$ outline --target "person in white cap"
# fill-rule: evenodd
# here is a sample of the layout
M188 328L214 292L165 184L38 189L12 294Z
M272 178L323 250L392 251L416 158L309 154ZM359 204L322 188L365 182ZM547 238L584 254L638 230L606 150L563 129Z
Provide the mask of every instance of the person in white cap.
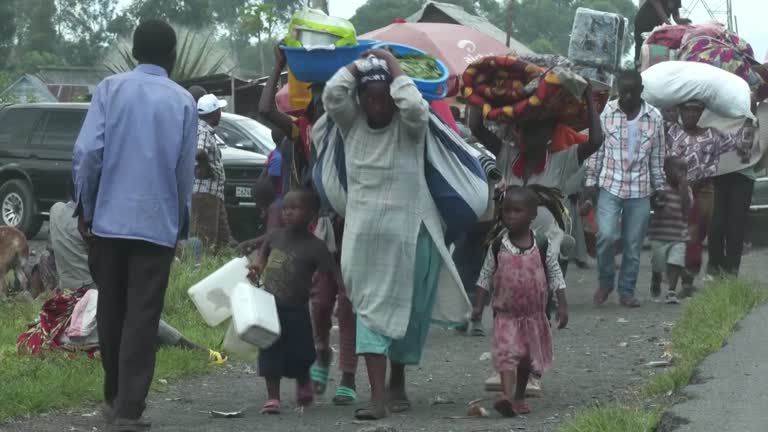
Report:
M198 138L195 173L195 181L193 190L192 201L191 234L202 241L205 248L216 250L220 249L228 244L230 237L230 233L224 200L225 173L221 155L214 129L220 122L223 108L227 106L226 100L221 100L211 94L205 94L197 102L199 119L198 124Z

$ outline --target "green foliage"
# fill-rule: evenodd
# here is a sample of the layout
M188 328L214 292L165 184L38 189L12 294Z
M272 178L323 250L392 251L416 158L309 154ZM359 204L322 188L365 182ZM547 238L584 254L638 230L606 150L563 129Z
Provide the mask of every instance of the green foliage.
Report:
M275 4L269 3L257 3L248 5L241 9L240 16L240 25L242 30L248 35L255 37L260 41L265 37L270 37L280 19L280 17Z
M559 429L559 432L644 432L653 431L660 420L661 412L657 411L650 411L638 408L634 408L617 405L610 405L612 406L592 408L580 412L575 419Z
M8 0L0 2L0 69L5 65L14 45L17 25L16 20L16 8L14 2Z
M30 52L35 51L52 53L56 51L58 39L58 34L54 22L56 14L56 6L54 0L25 0L18 3L22 15L21 26L17 28L20 52Z
M187 80L192 78L228 72L233 68L229 52L216 43L214 31L199 32L186 29L177 29L178 40L176 65L172 73L171 78L177 81ZM104 62L104 66L113 73L126 72L136 67L136 61L132 56L132 43L126 39L122 39L117 42Z
M127 19L127 24L131 29L142 21L149 19L161 19L173 24L196 30L199 30L213 25L213 17L210 0L132 0L123 15L123 19Z
M570 39L570 31L572 27L576 11L579 7L584 7L605 12L618 13L628 18L630 26L626 41L632 41L631 35L633 19L637 9L632 0L512 0L512 36L538 53L556 53L566 56ZM486 12L481 12L489 21L501 29L506 31L506 14L486 4ZM485 2L498 3L494 0L484 0ZM628 42L626 49L629 50L632 44Z
M16 417L49 410L77 407L88 401L100 400L103 374L99 360L90 360L84 355L71 356L66 353L47 352L37 357L16 354L15 339L36 318L41 304L15 303L0 303L0 381L4 383L0 388L0 423ZM207 327L187 295L187 289L230 259L226 256L205 257L200 268L191 262L174 263L166 296L163 318L191 341L202 346L217 349L220 345L226 329L225 325L214 328ZM210 370L206 353L165 347L158 352L154 389L162 390L159 380L177 378L185 375L205 373Z
M61 51L63 56L69 64L89 66L97 64L103 57L106 49L116 38L114 23L116 14L116 8L114 0L58 0L58 11L57 20L61 39Z
M368 0L365 4L360 7L350 21L354 24L358 34L363 34L371 31L391 24L392 20L398 17L406 18L416 12L422 7L424 0Z

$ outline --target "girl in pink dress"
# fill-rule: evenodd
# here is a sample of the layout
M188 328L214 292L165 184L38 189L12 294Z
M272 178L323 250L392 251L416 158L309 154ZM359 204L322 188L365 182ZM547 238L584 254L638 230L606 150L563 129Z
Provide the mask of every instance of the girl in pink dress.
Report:
M492 291L492 306L494 313L494 329L492 343L492 354L494 365L502 380L502 393L493 407L505 417L529 413L530 409L525 400L525 391L529 376L533 372L540 374L551 367L553 356L550 328L545 312L549 290L556 291L558 304L556 317L562 330L568 323L568 310L565 294L565 282L557 260L558 251L548 250L546 254L540 252L530 226L537 213L538 199L532 191L524 187L512 186L506 190L500 210L500 216L505 229L489 249L478 282L478 293L472 319L481 318L486 296Z

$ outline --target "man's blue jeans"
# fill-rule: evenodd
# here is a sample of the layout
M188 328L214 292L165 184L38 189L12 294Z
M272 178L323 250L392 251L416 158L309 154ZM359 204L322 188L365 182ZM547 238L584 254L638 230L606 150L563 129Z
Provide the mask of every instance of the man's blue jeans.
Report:
M618 287L618 292L621 298L633 297L639 271L640 258L642 247L650 216L650 198L622 199L606 191L601 189L599 195L596 221L598 226L597 245L597 252L599 279L600 287L612 291L615 286L615 253L618 240L622 240L623 248L623 255Z

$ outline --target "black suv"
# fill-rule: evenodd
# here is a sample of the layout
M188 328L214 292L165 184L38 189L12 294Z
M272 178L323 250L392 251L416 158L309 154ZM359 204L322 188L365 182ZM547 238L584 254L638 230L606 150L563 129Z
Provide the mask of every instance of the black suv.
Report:
M71 175L73 148L88 109L88 103L50 103L46 104L24 104L0 106L0 225L11 225L23 231L28 238L33 238L39 231L51 207L55 202L68 200ZM275 146L271 142L260 139L255 153L227 147L222 140L222 156L227 177L225 199L234 236L240 240L254 236L258 219L251 195L252 186L262 174L267 160L265 153ZM222 126L232 128L229 124L242 117L234 115L225 115L222 120Z

